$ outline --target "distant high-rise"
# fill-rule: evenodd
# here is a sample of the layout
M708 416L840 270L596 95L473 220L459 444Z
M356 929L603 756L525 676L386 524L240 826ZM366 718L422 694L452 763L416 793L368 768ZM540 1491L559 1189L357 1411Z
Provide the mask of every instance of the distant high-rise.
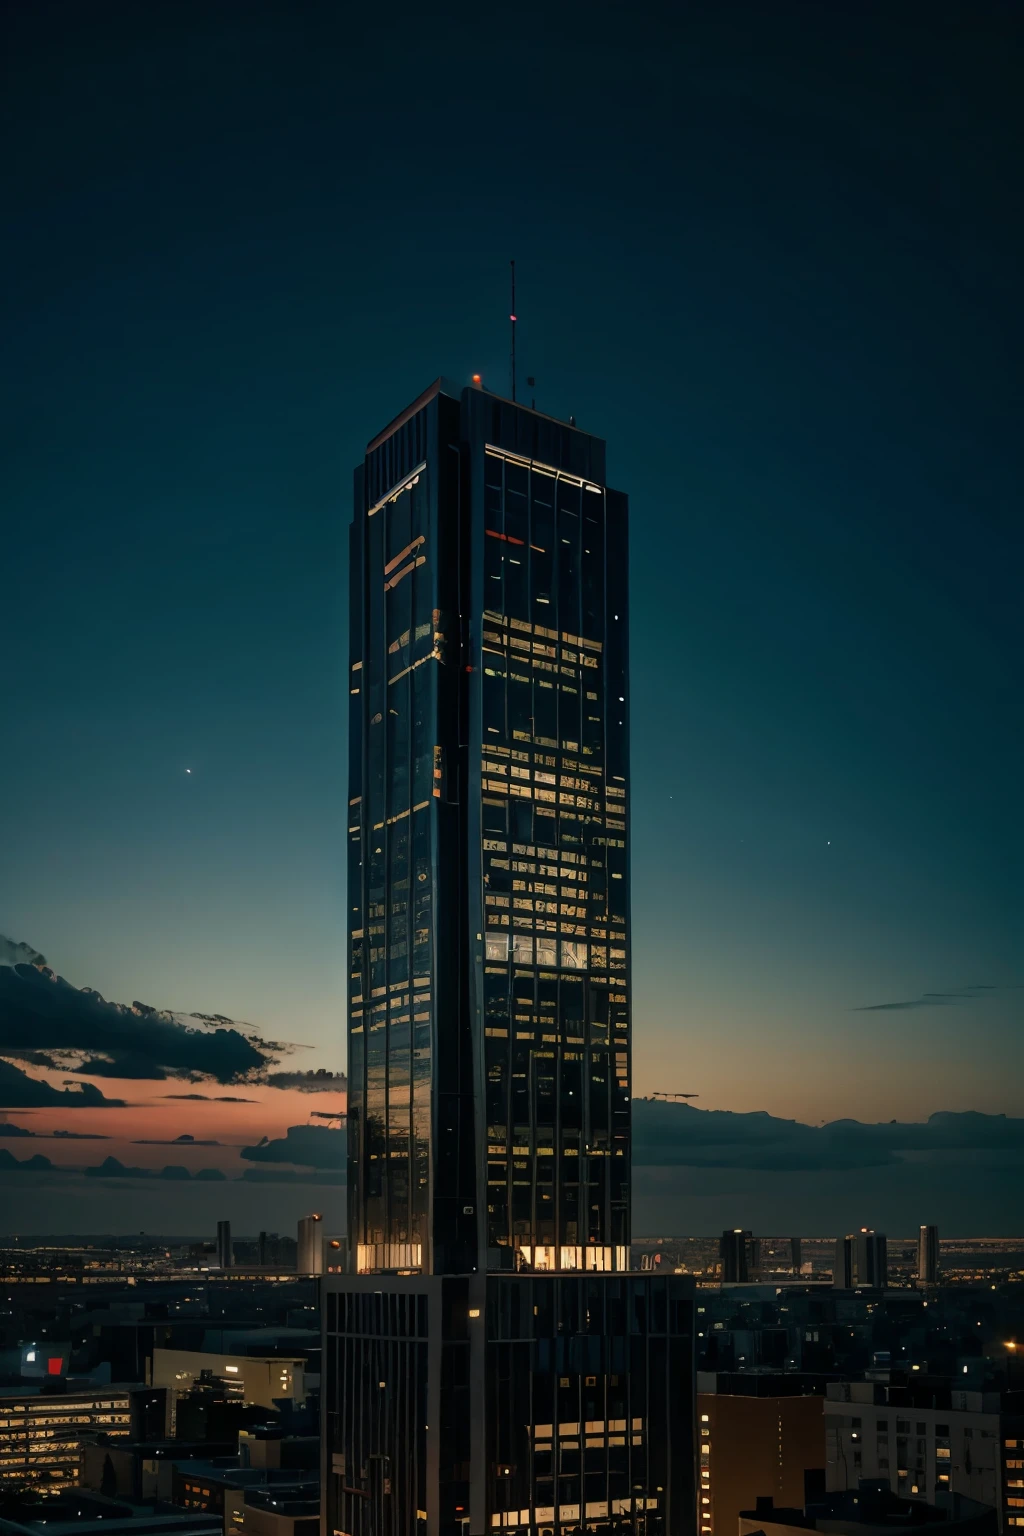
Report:
M938 1281L939 1265L939 1236L938 1227L934 1225L922 1225L919 1230L917 1272L918 1282L924 1284L934 1284Z
M233 1264L233 1251L230 1221L222 1220L217 1223L217 1258L218 1266L223 1270L231 1268Z
M837 1239L833 1283L838 1288L884 1288L887 1283L887 1241L885 1235L864 1227L856 1233Z
M325 1528L355 1536L467 1536L546 1529L692 1533L695 1524L691 1283L671 1275L630 1275L630 1068L627 497L606 485L603 441L478 388L459 390L439 380L371 441L356 476L350 549L348 1273L325 1275Z
M317 1213L299 1219L297 1230L297 1247L296 1268L298 1275L321 1275L324 1269L323 1254L323 1216Z
M750 1253L753 1240L751 1232L743 1229L724 1230L720 1240L721 1278L723 1283L746 1283L750 1278Z
M790 1267L792 1275L799 1275L801 1271L802 1259L802 1241L800 1237L793 1237L790 1239L791 1257Z

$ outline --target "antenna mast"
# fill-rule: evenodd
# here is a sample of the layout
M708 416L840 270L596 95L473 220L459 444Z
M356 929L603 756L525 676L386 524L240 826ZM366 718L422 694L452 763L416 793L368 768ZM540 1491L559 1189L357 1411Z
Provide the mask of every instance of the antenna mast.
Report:
M511 398L514 404L516 400L516 361L515 344L516 322L515 285L515 259L510 262L511 270L511 310L510 314L511 330Z

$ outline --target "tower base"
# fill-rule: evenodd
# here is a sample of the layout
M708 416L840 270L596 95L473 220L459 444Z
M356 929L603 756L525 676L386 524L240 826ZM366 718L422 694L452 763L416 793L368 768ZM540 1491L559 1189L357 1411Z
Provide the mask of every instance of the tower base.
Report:
M566 1273L450 1276L328 1275L323 1279L323 1503L325 1536L623 1536L693 1536L695 1529L694 1288L684 1276Z

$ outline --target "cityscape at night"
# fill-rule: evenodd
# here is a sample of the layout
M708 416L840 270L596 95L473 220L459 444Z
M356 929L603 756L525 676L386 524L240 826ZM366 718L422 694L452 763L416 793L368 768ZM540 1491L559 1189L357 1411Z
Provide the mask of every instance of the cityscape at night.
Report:
M362 10L331 0L7 0L0 19L4 151L3 634L8 660L0 880L0 1536L297 1536L826 1536L1024 1536L1024 906L1020 406L1024 16L1012 5L722 4Z

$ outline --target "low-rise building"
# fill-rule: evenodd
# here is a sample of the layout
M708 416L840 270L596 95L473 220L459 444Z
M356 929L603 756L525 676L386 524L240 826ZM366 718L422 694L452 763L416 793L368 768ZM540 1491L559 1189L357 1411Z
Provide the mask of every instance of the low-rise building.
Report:
M857 1382L829 1384L825 1402L826 1488L835 1491L856 1489L861 1479L887 1479L899 1496L930 1503L946 1493L959 1494L995 1508L1001 1532L1024 1528L1024 1391L963 1391L944 1378L921 1377L910 1382Z
M320 1525L320 1504L318 1492L298 1486L294 1488L252 1488L236 1491L231 1497L230 1506L225 1506L224 1536L297 1536L318 1536Z
M759 1498L753 1509L741 1512L738 1525L739 1536L795 1536L796 1532L819 1531L832 1536L918 1536L924 1526L935 1528L935 1536L996 1536L996 1515L993 1509L957 1494L943 1494L935 1505L898 1498L885 1482L865 1481L854 1490L828 1494L795 1508L776 1507L770 1497Z
M768 1490L782 1504L792 1505L803 1502L806 1472L822 1473L826 1461L822 1395L804 1395L805 1384L797 1377L699 1373L697 1380L698 1460L698 1536L734 1536L740 1512Z
M204 1379L216 1378L227 1384L237 1384L241 1402L271 1410L280 1399L297 1404L303 1402L306 1394L306 1357L293 1355L250 1355L243 1353L217 1353L194 1350L153 1348L150 1385L155 1388L166 1387L168 1396L168 1431L174 1432L178 1398Z
M23 1383L16 1387L0 1387L0 1487L26 1484L34 1489L56 1491L73 1488L78 1485L80 1456L83 1441L99 1431L115 1439L130 1438L132 1413L131 1392L128 1387L105 1386L71 1391L42 1392L33 1384Z

